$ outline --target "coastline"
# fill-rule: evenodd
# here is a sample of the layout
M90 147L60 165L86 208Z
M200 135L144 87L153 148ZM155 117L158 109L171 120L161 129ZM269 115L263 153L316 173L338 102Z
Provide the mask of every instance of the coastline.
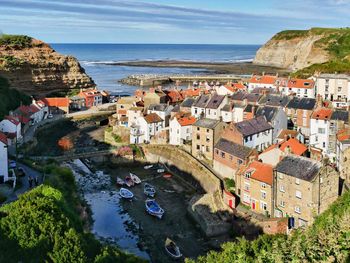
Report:
M156 60L150 61L145 60L141 61L133 61L117 62L113 62L99 63L101 64L117 66L140 67L167 68L184 68L203 69L203 71L218 74L231 74L248 75L256 73L262 73L262 72L282 75L286 75L291 72L286 69L269 66L259 65L254 64L251 62L237 62L233 63L221 62L200 62L192 61L170 60Z

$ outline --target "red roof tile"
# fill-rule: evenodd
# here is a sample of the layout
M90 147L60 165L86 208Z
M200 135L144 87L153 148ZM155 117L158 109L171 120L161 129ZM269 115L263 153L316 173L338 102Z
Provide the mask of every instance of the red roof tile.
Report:
M292 79L288 80L288 88L301 88L310 89L314 88L314 86L315 82L313 80L309 79Z
M150 113L152 114L149 114L144 117L147 123L154 123L161 122L163 121L161 117L155 113Z
M249 81L249 83L253 83L266 84L275 84L275 83L277 79L277 78L278 77L269 75L266 75L262 76L253 76Z
M196 122L196 118L192 116L188 116L190 117L186 117L178 118L178 121L181 126L188 126L194 124Z
M51 107L69 107L69 98L45 98L41 100L48 106Z
M279 143L274 144L269 147L262 152L265 153L277 148L279 148L281 151L286 152L287 148L289 147L290 150L293 154L301 156L306 150L307 152L307 147L303 144L298 141L298 140L294 138L291 138L287 141L283 141Z
M5 134L1 132L0 133L0 141L6 145L7 145L7 138Z
M314 111L312 115L312 119L329 120L332 114L332 109L326 108L319 108Z
M252 170L251 179L254 179L267 184L272 185L273 179L273 166L269 164L263 163L256 161L251 162L245 170L245 172Z
M8 120L15 125L18 126L20 123L17 119L12 116L5 116L5 119Z

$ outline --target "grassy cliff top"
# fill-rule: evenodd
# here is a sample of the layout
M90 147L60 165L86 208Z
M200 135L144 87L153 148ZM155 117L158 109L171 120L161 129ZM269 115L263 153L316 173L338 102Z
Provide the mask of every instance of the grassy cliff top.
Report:
M1 35L0 36L0 46L5 46L21 48L31 47L32 43L32 38L28 36L24 35L13 35L3 34Z

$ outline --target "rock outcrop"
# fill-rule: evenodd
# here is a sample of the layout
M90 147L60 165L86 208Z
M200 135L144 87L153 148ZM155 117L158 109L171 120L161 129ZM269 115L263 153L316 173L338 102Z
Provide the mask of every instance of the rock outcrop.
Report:
M31 95L41 96L56 92L67 92L72 89L87 88L96 86L93 81L85 72L75 57L62 55L55 51L47 44L41 41L35 39L31 39L31 43L26 46L0 44L0 76L7 78L12 87Z

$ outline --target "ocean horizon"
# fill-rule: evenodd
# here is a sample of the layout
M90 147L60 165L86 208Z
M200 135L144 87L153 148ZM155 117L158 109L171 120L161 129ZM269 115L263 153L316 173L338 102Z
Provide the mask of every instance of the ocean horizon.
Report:
M86 71L92 78L100 89L107 90L116 94L125 95L131 95L137 87L125 85L117 81L121 79L133 74L176 74L181 73L188 74L192 73L201 74L205 73L203 69L168 68L138 67L108 65L104 63L117 63L135 61L160 61L158 60L173 61L206 62L230 63L245 62L251 62L261 45L196 44L98 44L88 43L84 44L68 43L51 44L51 46L57 51L65 55L71 55L77 58Z

